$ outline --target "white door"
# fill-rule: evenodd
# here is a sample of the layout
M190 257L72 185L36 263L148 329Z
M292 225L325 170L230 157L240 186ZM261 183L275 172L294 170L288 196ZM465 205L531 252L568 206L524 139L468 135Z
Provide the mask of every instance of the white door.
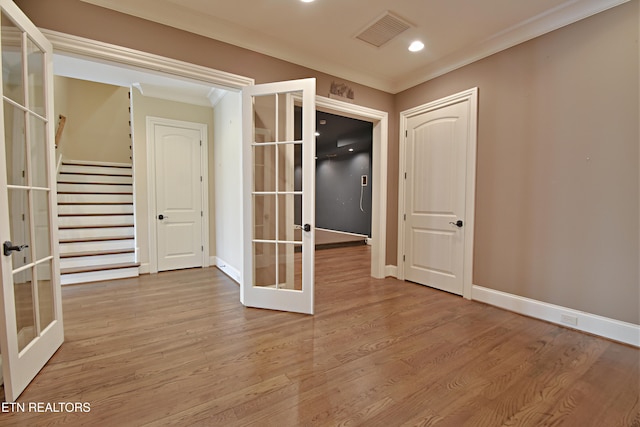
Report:
M300 80L251 86L243 89L243 165L244 175L243 190L244 222L243 279L241 289L241 301L245 306L313 314L314 288L315 161L315 79ZM302 135L294 135L294 106L302 106ZM295 210L302 211L302 224L295 224ZM301 187L295 188L294 174L300 174L302 181Z
M470 127L469 100L466 99L407 118L405 162L406 172L405 178L404 271L405 279L456 294L462 295L465 266L465 236L468 218L467 201L467 165L470 140Z
M63 342L63 330L58 248L54 158L52 46L12 1L0 0L1 13L2 89L3 102L0 108L0 121L4 130L0 135L0 244L2 248L0 264L2 282L0 324L0 345L5 397L7 401L15 401Z
M158 270L163 271L203 266L203 233L202 188L204 181L202 170L202 155L203 125L173 122L169 124L153 122L153 138L155 145L155 168L157 251Z

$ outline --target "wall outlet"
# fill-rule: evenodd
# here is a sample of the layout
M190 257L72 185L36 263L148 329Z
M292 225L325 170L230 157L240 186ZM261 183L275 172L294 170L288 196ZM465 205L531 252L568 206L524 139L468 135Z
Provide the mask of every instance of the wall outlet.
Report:
M565 314L561 314L561 319L560 319L562 323L567 324L573 326L577 326L578 324L578 317L573 315Z

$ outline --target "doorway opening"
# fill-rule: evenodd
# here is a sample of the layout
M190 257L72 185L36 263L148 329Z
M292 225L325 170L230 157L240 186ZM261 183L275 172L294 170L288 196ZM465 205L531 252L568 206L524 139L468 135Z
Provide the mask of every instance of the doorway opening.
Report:
M253 84L252 79L152 55L52 31L45 31L47 36L53 43L57 53L71 56L92 58L101 63L107 63L126 68L138 68L157 75L168 75L178 80L208 85L212 89L222 89L228 93L220 102L229 104L229 114L222 114L225 124L230 124L226 137L240 140L241 130L240 119L241 105L238 94L241 88ZM323 97L316 96L316 110L367 121L373 123L372 174L367 180L372 187L371 230L371 276L378 278L386 277L387 270L385 263L386 233L386 209L388 113ZM241 231L240 217L231 213L242 207L236 191L224 203L218 203L218 196L231 188L216 184L215 197L215 211L216 225L212 229L213 240L215 244L211 252L217 255L210 257L211 264L215 264L238 282L242 280L240 272L242 268L242 246L240 242L226 242L226 235L232 233L237 237ZM210 150L210 157L221 154L233 160L222 165L226 182L239 182L241 165L241 143L236 147L216 147L214 141L214 150ZM148 225L137 220L146 220L136 215L137 238L144 237L148 240ZM230 226L219 227L217 223L219 219L231 221ZM218 183L219 166L216 162L214 173ZM148 267L142 263L140 273L148 272ZM226 206L227 212L217 212L221 205ZM211 93L212 98L221 98L220 93ZM223 254L220 250L222 246L231 248ZM136 172L144 172L144 168ZM224 241L219 241L221 235Z
M370 222L370 236L367 241L370 246L370 275L375 278L382 278L393 274L386 268L386 232L387 180L388 121L388 113L381 111L344 102L320 96L316 96L316 111L320 113L327 113L338 117L354 119L360 122L366 122L371 128L371 150L369 175L364 179L362 174L356 178L356 183L361 186L362 194L364 199L368 187L371 199ZM320 124L318 132L322 132ZM358 210L360 205L358 199Z
M371 243L371 217L372 197L371 184L373 124L365 121L333 114L322 111L316 111L316 178L315 241L316 249ZM296 107L295 130L296 139L300 139L300 109ZM295 164L295 179L298 187L301 180L301 165ZM299 210L295 212L296 224L301 225L301 214Z

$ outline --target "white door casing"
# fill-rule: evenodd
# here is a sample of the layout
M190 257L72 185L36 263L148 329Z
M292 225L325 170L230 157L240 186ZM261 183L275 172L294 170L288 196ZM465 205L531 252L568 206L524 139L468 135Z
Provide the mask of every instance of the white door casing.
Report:
M380 278L396 274L386 269L387 183L388 119L388 113L378 110L316 95L316 108L329 113L371 122L373 126L372 153L372 170L371 183L372 189L371 242L371 277Z
M265 84L244 88L242 101L243 115L243 282L240 289L240 300L244 306L314 314L314 241L315 205L315 78ZM300 98L302 107L302 140L294 140L294 107L296 100ZM302 188L294 188L294 170L298 161L302 166ZM303 229L299 230L294 222L296 205L301 209Z
M401 190L399 194L399 232L398 277L471 298L472 280L476 145L477 88L460 93L401 113Z
M52 46L14 3L8 0L0 0L0 8L4 14L1 39L3 72L2 81L3 102L0 108L0 122L3 128L0 134L0 243L12 241L13 245L29 245L20 251L14 251L7 255L0 253L0 268L2 280L0 319L0 338L5 400L12 402L17 398L64 341L63 329L58 247L54 149Z
M147 124L150 189L149 193L150 221L150 269L152 273L177 269L208 266L208 252L207 171L207 126L203 124L179 121L154 117L147 117Z

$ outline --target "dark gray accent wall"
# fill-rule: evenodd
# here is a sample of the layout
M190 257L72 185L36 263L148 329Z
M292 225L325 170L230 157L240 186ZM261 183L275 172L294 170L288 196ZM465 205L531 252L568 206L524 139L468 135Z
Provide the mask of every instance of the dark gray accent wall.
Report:
M371 156L369 152L360 152L348 157L333 159L318 160L316 166L316 227L339 231L343 231L371 236ZM361 175L367 175L367 186L361 187ZM362 194L362 211L360 204Z
M371 237L371 211L372 201L371 152L361 152L345 157L330 159L319 159L316 163L316 227L326 229L361 234ZM301 168L296 167L295 172L296 188L301 184ZM301 224L301 215L300 208L296 203L295 220L297 224ZM361 183L361 175L367 175L367 185L362 188Z

